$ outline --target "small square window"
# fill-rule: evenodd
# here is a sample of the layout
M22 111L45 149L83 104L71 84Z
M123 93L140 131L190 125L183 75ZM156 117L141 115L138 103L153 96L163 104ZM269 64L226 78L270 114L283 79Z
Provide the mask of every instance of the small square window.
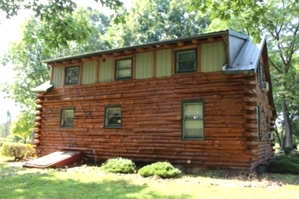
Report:
M60 127L73 127L74 117L74 109L72 108L67 108L65 109L61 109L60 122Z
M105 107L105 128L120 128L121 126L122 120L121 107L119 106L108 106L110 107Z
M185 139L204 139L204 117L203 119L204 113L204 105L203 101L195 100L197 101L183 101L182 104L182 138Z
M70 67L67 67L65 73L65 85L69 85L78 84L79 80L79 66L74 66Z
M130 58L128 59L116 60L116 79L125 79L132 78L132 59Z
M196 49L192 49L190 50L178 51L175 53L175 57L176 73L192 72L196 71L196 53Z

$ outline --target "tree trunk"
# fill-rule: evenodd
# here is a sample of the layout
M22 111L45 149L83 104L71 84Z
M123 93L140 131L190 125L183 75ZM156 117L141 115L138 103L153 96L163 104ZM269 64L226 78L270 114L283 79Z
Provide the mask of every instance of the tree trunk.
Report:
M282 97L282 109L283 117L285 128L285 132L283 138L283 148L289 148L293 147L292 130L292 128L290 122L289 114L285 98L284 94Z

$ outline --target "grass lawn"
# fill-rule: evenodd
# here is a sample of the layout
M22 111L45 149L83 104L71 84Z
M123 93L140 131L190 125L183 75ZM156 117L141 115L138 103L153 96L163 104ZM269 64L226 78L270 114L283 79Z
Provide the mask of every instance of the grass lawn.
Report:
M236 176L232 178L216 178L217 173L207 173L207 175L185 176L175 179L143 178L136 174L105 174L100 171L99 167L87 166L85 165L78 167L63 169L31 169L12 166L8 165L7 159L0 158L0 198L10 199L43 199L47 198L56 199L89 199L93 198L122 199L194 199L205 198L220 199L229 199L238 198L247 199L261 198L266 199L299 198L299 176L293 175L287 175L271 174L255 177L251 180L241 179L245 176Z

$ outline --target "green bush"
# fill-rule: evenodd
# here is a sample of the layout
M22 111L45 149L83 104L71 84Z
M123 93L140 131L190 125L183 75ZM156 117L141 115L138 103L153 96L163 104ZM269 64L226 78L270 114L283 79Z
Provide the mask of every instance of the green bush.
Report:
M123 158L119 157L115 158L109 159L107 161L102 164L101 169L102 171L112 173L136 173L136 167L135 163L128 159Z
M14 157L14 160L17 161L21 160L24 158L30 158L35 156L36 155L35 150L30 144L12 143L3 143L1 152L3 156Z
M289 156L281 155L283 156L279 156L270 162L267 168L267 172L274 173L286 173L295 174L299 174L299 156L297 155L287 155Z
M173 167L170 163L166 162L158 162L142 167L138 172L141 176L145 177L154 176L158 176L162 178L173 178L179 176L181 173L182 172L178 169Z

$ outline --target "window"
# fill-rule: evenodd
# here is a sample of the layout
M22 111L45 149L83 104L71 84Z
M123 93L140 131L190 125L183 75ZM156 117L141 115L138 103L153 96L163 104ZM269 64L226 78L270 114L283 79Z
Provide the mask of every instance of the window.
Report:
M197 71L196 70L196 53L196 49L188 49L190 50L178 51L175 54L175 61L176 73L191 72Z
M79 66L74 66L70 67L66 67L65 76L65 85L69 85L78 84L79 80Z
M266 81L265 80L264 67L262 62L259 62L259 64L257 68L257 73L258 77L259 85L262 86L262 83Z
M130 58L128 59L116 60L116 79L125 79L132 78L132 59Z
M121 107L119 106L108 106L110 107L105 107L105 128L120 128L121 126L122 120L121 111Z
M204 139L204 129L203 131L204 125L204 102L200 100L193 100L191 101L183 101L182 104L182 138L185 139Z
M261 119L261 115L260 106L258 105L256 106L257 116L256 117L257 121L257 125L258 129L256 130L258 130L257 135L259 142L261 139L261 132L260 127Z
M68 108L64 109L61 109L60 122L60 127L73 127L74 115L74 109L72 108Z

